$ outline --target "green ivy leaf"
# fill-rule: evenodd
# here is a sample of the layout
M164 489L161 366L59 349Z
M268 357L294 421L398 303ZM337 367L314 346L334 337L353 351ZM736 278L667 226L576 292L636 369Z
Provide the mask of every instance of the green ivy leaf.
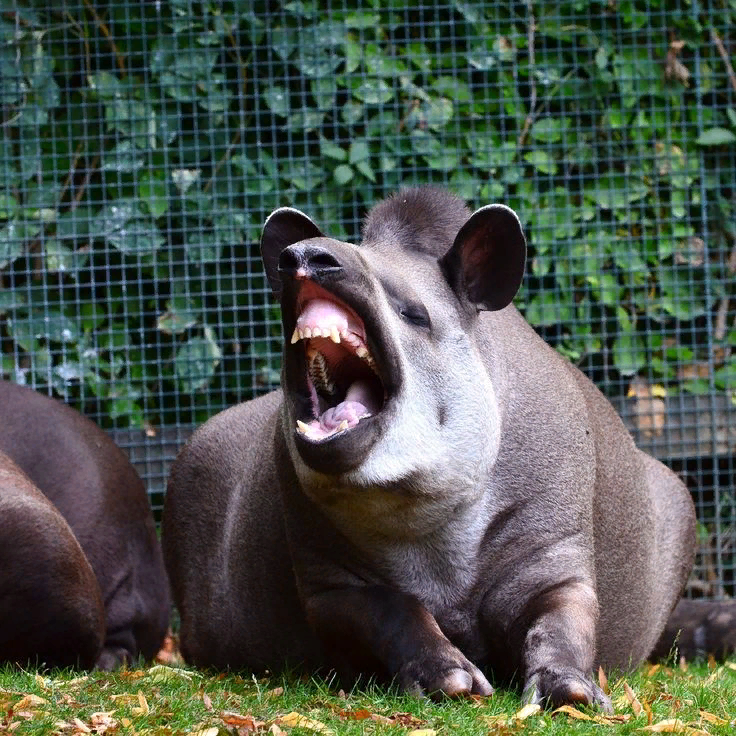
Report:
M625 332L613 341L613 358L614 364L618 371L624 376L628 377L634 375L640 370L646 366L647 362L646 346L642 337L632 332Z
M338 185L342 186L348 183L353 179L354 173L352 167L346 164L340 164L334 169L333 175L335 180Z
M736 134L732 131L725 128L715 127L704 131L700 134L696 140L696 144L703 146L713 146L728 145L736 142Z
M284 117L288 117L290 110L290 104L288 91L282 85L272 85L265 90L262 94L263 98L271 111L275 114Z
M107 204L97 216L96 221L96 229L105 240L111 245L127 255L147 255L161 246L165 243L165 239L160 233L154 221L150 216L142 212L138 200L134 199L120 199Z
M32 309L24 314L20 314L7 320L8 328L15 341L27 352L33 352L38 345L38 339L63 344L69 344L77 342L81 336L76 322L57 309Z
M391 86L383 79L369 79L359 84L354 90L353 93L356 98L366 104L374 105L388 103L394 96L394 92Z
M193 337L178 349L174 362L175 372L180 389L188 394L200 390L207 386L214 376L222 357L222 352L215 339L214 333L210 328L206 328L204 337Z
M526 161L543 174L554 174L557 170L557 165L553 158L546 152L541 150L534 150L524 155L524 160Z

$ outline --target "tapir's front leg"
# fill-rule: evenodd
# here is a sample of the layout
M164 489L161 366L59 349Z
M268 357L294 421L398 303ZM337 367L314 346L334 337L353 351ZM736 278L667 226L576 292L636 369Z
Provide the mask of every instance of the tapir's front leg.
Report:
M415 597L381 585L364 586L348 586L312 594L306 601L307 618L312 628L334 657L334 662L339 672L341 659L353 672L366 672L372 669L393 679L401 689L415 695L443 693L451 696L469 694L489 695L494 691L486 678L443 634L435 619Z
M576 581L561 584L537 596L528 603L517 623L514 640L521 643L524 669L524 701L553 707L571 703L595 705L612 712L611 701L592 680L591 674L595 653L596 627L598 616L598 602L593 588L587 583Z

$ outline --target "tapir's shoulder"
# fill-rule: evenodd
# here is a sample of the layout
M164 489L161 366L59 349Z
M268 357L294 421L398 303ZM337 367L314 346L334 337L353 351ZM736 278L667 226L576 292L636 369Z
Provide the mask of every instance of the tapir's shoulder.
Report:
M197 467L219 476L237 473L253 464L257 457L272 453L273 444L272 440L279 420L279 412L283 393L279 390L235 405L215 415L197 429L179 455L173 469L172 475L174 479L184 470L188 472Z
M218 413L198 428L193 437L203 439L214 434L220 438L223 432L242 436L254 431L258 431L265 425L269 425L274 420L282 401L282 391L279 389L253 399L236 404Z

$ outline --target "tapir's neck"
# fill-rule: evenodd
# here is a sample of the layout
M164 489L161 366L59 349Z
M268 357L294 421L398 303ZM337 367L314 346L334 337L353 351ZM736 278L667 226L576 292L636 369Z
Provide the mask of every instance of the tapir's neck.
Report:
M358 493L333 487L333 494L324 496L319 508L335 526L358 550L362 559L370 563L371 569L378 570L385 582L416 595L416 591L422 591L422 602L432 611L458 604L467 594L476 581L478 552L493 509L494 501L490 494L483 493L470 500L459 502L450 496L432 497L378 489L364 489Z

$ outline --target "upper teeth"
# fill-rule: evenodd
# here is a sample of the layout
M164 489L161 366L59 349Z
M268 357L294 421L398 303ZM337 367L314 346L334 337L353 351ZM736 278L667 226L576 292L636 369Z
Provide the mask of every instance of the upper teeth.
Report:
M292 333L291 344L296 344L299 340L316 338L317 337L328 338L334 343L338 344L344 341L350 345L358 357L365 361L375 370L375 362L369 350L361 338L349 330L344 329L340 330L335 324L330 327L319 327L297 326Z
M322 337L331 339L334 343L339 344L343 338L349 342L354 343L359 339L355 337L347 330L340 331L337 326L333 325L329 328L325 327L301 327L297 326L292 334L291 341L292 345L302 339L309 339L317 337Z

